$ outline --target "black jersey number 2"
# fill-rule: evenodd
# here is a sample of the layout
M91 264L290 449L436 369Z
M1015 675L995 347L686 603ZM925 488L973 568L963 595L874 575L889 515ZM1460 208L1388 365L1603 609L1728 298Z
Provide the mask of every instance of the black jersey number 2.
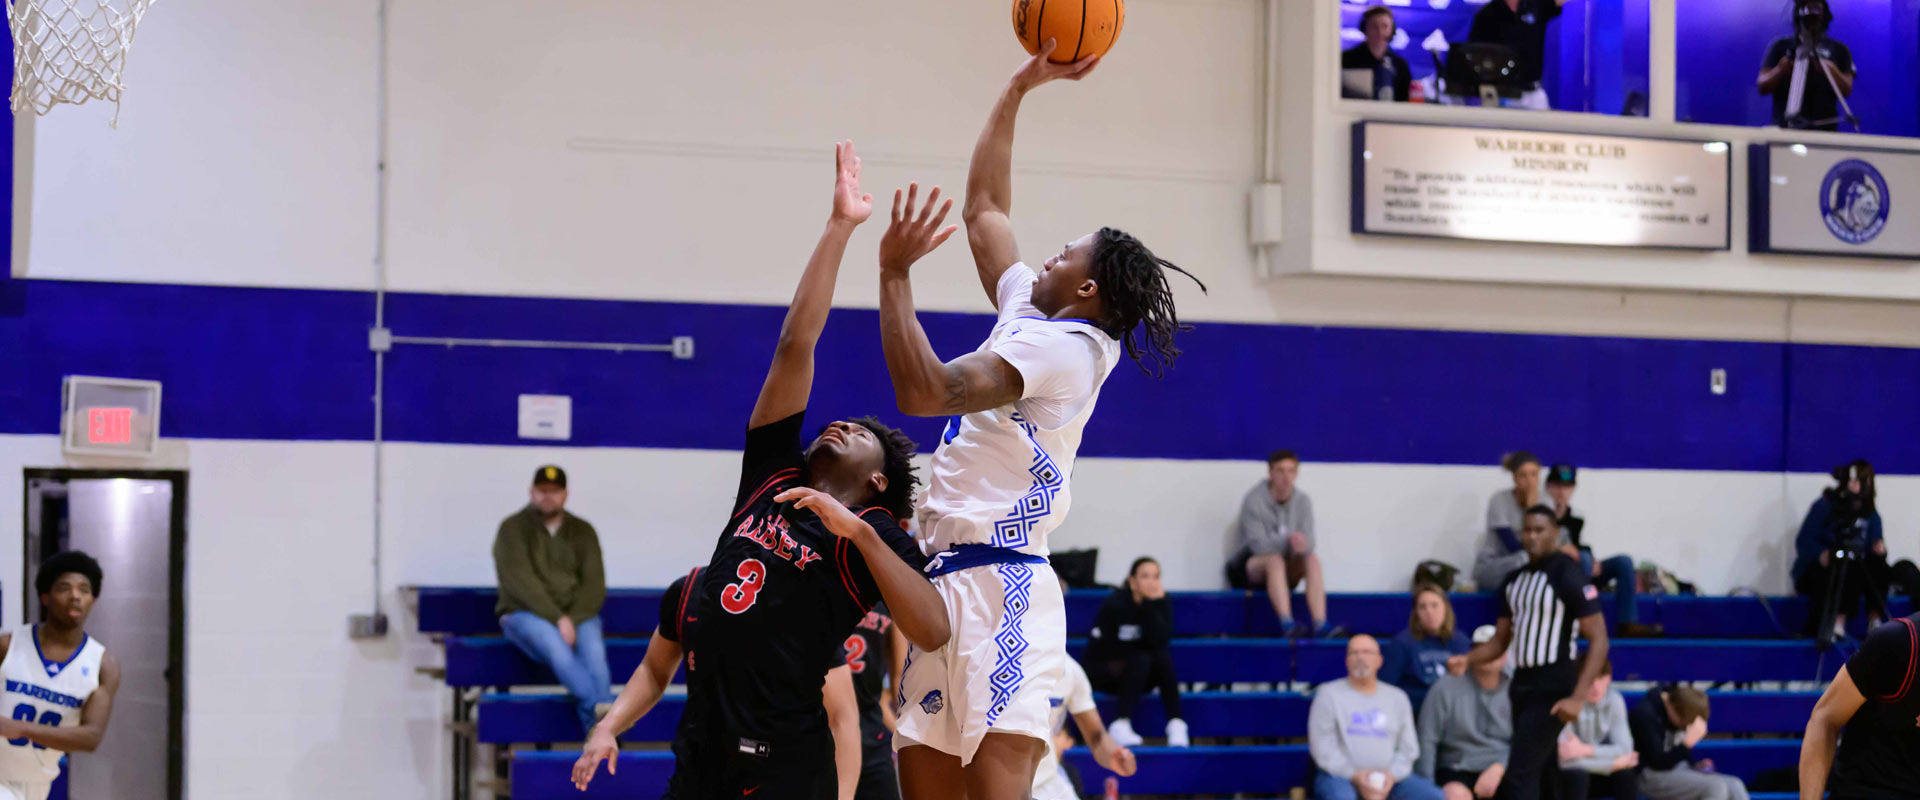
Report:
M729 584L724 587L721 598L721 604L724 610L732 614L742 614L756 603L759 592L765 587L766 571L763 563L757 559L746 559L739 564L735 574L742 582Z

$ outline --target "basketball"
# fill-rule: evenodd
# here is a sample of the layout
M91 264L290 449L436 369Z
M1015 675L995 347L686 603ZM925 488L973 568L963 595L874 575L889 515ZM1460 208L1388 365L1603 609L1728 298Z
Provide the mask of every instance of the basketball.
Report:
M1036 54L1047 39L1057 39L1057 47L1049 60L1058 63L1070 63L1086 57L1106 55L1117 40L1125 19L1124 0L1034 0L1015 0L1012 7L1014 28L1021 43L1030 54Z

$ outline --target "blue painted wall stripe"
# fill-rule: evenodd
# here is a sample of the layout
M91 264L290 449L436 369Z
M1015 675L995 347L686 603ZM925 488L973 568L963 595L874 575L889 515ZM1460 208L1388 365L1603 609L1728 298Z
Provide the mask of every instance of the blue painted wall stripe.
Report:
M1595 467L1818 472L1849 458L1867 456L1888 473L1920 473L1920 418L1909 407L1920 391L1920 349L1206 323L1181 339L1187 355L1158 383L1123 364L1108 384L1081 451L1088 456L1252 460L1281 445L1319 461L1490 465L1502 451L1521 448ZM373 296L360 292L18 280L0 283L0 433L57 433L61 376L90 374L163 380L166 389L161 432L168 437L366 441L372 429L372 359L366 347ZM391 294L389 324L401 335L661 342L680 334L697 338L698 358L679 362L660 354L398 346L389 359L387 432L396 441L515 445L516 395L547 392L574 397L574 445L733 449L760 383L785 309L766 306L404 294ZM834 311L822 344L813 405L815 421L876 411L930 446L941 421L903 419L894 409L872 309ZM992 323L986 314L929 313L922 318L938 350L949 358L974 348ZM1722 397L1708 393L1708 372L1727 368L1732 390Z

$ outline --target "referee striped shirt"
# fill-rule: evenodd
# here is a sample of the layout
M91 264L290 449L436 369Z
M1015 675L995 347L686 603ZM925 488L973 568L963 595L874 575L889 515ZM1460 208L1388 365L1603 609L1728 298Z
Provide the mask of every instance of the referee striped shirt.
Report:
M1557 552L1544 559L1530 563L1509 576L1501 591L1502 605L1501 616L1511 619L1513 637L1509 652L1517 669L1555 666L1572 662L1577 658L1576 625L1580 618L1600 612L1597 592L1582 573L1578 562L1565 554Z

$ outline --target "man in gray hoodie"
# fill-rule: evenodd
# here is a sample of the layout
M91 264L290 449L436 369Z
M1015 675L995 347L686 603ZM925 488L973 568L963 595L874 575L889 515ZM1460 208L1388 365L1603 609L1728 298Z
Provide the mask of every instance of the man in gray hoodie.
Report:
M1591 795L1611 796L1619 800L1635 800L1639 797L1638 775L1639 757L1630 727L1626 705L1622 694L1611 687L1611 662L1607 660L1593 684L1585 706L1574 723L1565 730L1559 743L1563 782L1562 800L1587 800Z
M1412 772L1419 751L1410 703L1401 688L1379 682L1377 675L1383 659L1378 643L1372 636L1358 635L1349 640L1346 655L1349 677L1318 686L1309 712L1309 746L1317 768L1313 794L1320 800L1443 800L1441 791L1430 781Z
M1420 755L1414 770L1442 787L1446 800L1468 800L1494 797L1504 776L1512 730L1509 678L1505 671L1505 655L1495 660L1472 666L1466 675L1446 675L1434 684L1426 697L1420 715L1418 736ZM1493 625L1481 625L1472 636L1475 645L1491 640L1496 632Z

